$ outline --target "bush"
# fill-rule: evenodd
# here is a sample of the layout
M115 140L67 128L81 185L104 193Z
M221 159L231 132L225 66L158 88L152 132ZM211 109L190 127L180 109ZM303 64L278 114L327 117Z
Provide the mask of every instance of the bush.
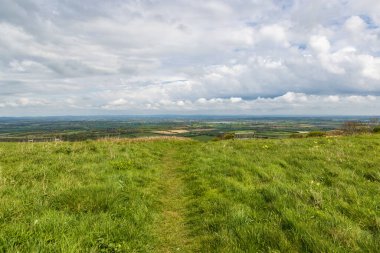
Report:
M322 137L326 136L326 132L317 131L314 131L309 133L308 132L307 137Z
M341 130L333 130L326 132L326 135L329 136L339 136L344 134L345 133Z
M222 134L214 138L213 141L228 140L233 139L235 138L235 134L233 133L224 133L226 134Z
M364 133L369 131L369 127L361 122L355 121L345 121L342 126L342 130L347 134L351 134Z
M228 134L224 134L223 137L224 140L233 139L235 138L235 134L231 133L226 133Z
M294 133L289 136L291 138L303 138L306 136L304 134L300 133Z
M372 131L374 132L372 133L380 133L380 126L375 126L377 127L374 127Z

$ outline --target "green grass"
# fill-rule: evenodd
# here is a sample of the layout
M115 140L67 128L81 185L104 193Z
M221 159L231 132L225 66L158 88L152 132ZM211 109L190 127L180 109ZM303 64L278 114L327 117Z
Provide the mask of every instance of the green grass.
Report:
M380 135L363 135L336 138L320 138L206 142L171 140L132 142L97 142L93 141L70 143L0 143L0 252L377 252L380 247Z
M157 197L160 192L158 187L157 178L160 173L159 166L161 152L152 148L150 143L136 143L132 144L99 142L82 142L84 143L34 144L1 144L0 210L0 251L20 252L97 252L101 251L110 252L133 252L150 251L154 248L155 238L153 238L150 225L158 213L158 204ZM165 143L154 143L156 148Z
M194 229L193 234L200 242L205 252L257 252L261 251L302 252L376 252L380 247L380 173L379 166L380 138L372 136L333 139L317 138L302 140L275 140L229 141L201 145L190 153L183 152L186 166L182 170L186 177L189 201L189 225Z

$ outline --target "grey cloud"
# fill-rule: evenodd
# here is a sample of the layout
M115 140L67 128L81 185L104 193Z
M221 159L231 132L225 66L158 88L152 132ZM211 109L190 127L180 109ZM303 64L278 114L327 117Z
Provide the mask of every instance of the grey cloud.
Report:
M46 114L54 114L62 108L69 107L71 113L96 112L103 113L117 105L127 112L134 111L161 113L172 110L185 110L188 104L192 110L206 110L195 102L202 98L213 103L205 103L213 113L224 112L223 103L234 97L241 98L279 97L285 94L305 94L309 96L378 96L380 92L380 3L374 0L353 1L327 0L316 1L294 0L250 1L215 0L203 2L160 0L123 1L119 0L102 1L46 0L0 0L0 104L0 115L6 113L6 105L17 105L13 100L26 101L50 101L52 97L57 103L34 103L37 111ZM260 104L261 111L280 111L280 103L273 107L267 102ZM234 103L234 110L247 108L253 104L243 99L242 103ZM320 110L323 115L324 108L315 105L307 110ZM18 114L23 112L13 106L13 112ZM286 110L296 110L291 105Z

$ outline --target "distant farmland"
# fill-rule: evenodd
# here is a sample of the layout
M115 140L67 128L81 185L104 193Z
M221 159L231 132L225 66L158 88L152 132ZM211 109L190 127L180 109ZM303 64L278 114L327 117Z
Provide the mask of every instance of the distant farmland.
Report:
M157 116L135 117L105 117L89 117L84 118L72 117L0 118L0 142L47 142L56 140L73 141L77 141L94 140L104 138L135 138L157 136L166 136L170 135L190 138L201 141L207 141L215 139L224 134L235 133L254 132L257 138L285 138L299 132L322 131L326 131L340 129L345 121L359 121L365 124L370 123L372 118L368 117L265 117L219 116L185 116L161 117Z

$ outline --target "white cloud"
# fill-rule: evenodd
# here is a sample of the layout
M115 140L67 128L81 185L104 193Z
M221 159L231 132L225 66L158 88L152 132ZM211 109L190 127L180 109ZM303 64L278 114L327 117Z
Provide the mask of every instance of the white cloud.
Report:
M324 36L320 36L312 35L310 39L310 44L311 48L315 50L318 53L328 53L330 50L330 43L326 37Z
M20 97L22 98L12 99L8 99L7 101L1 102L0 103L0 108L5 108L26 107L45 106L46 106L50 104L51 103L43 99L31 99L24 97Z
M242 98L238 97L231 97L230 99L231 103L238 103L242 101Z
M364 21L358 16L353 16L346 20L345 24L345 28L354 33L363 31L366 27L366 25Z
M281 114L296 115L304 115L310 113L318 116L320 111L324 111L324 114L335 115L343 115L362 114L362 110L365 109L368 115L376 115L380 107L380 97L376 96L360 96L354 95L350 96L332 95L307 95L302 93L288 92L283 95L271 98L265 98L261 97L250 100L246 100L238 97L224 98L209 98L211 99L200 98L194 101L188 100L179 100L175 101L167 100L162 100L156 103L140 103L145 105L144 109L126 104L116 106L115 103L107 105L107 109L119 111L137 111L141 113L146 113L146 110L154 109L171 113L176 113L181 112L186 114L191 113L197 113L206 114L209 112L220 114L251 114L264 115L273 113L274 111ZM370 110L367 109L371 106Z
M289 103L303 102L307 102L307 98L308 99L306 95L302 93L287 92L287 93L281 96L276 98L277 100L281 100L286 102Z
M269 41L271 41L285 47L289 47L289 43L287 40L286 29L283 27L277 24L273 24L271 25L266 25L260 28L258 36L259 36L258 40Z
M358 57L358 61L361 63L362 67L362 72L363 76L380 81L380 57L374 57L370 55L359 55Z
M335 103L340 101L340 97L336 95L329 95L331 96L327 96L325 99L326 102L331 102Z
M362 102L363 114L372 110L371 103L376 104L379 99L371 100L369 96L377 97L380 93L380 3L371 0L355 1L323 0L311 3L299 1L208 1L202 5L189 1L122 1L112 0L108 1L8 0L0 0L0 115L16 115L29 113L28 105L38 109L39 114L56 114L69 107L68 113L112 113L117 109L119 113L163 113L173 111L222 113L229 110L240 111L290 114L306 104L304 113L318 109L321 115L327 107L310 104L317 101L334 106L344 105L351 109L348 96L356 96L368 102Z

